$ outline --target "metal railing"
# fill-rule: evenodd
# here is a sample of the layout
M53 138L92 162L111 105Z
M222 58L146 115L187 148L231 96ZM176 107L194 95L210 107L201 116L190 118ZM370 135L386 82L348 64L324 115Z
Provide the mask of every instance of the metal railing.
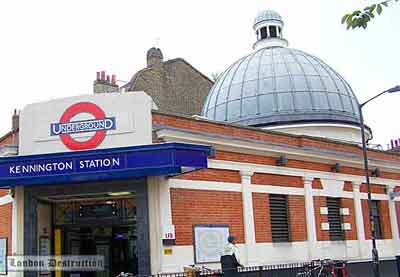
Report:
M296 277L297 273L301 273L305 271L306 267L312 265L308 261L303 263L299 263L279 264L272 265L254 266L238 268L238 277ZM195 268L192 272L161 273L153 276L154 277L219 277L224 275L221 270L213 270L202 267L196 270Z

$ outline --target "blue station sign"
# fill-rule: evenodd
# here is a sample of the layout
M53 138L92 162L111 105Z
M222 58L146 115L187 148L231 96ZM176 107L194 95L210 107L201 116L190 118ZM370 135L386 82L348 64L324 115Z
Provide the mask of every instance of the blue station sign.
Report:
M199 169L207 167L207 158L213 152L210 146L175 143L166 143L141 146L73 152L40 155L22 156L0 158L0 187L12 187L18 185L43 184L48 184L93 181L162 175L171 175L183 173L187 171Z

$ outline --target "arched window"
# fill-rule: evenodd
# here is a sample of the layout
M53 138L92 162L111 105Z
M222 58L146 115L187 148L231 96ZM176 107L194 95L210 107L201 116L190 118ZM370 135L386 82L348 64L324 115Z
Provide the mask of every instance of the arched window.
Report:
M277 37L277 31L276 26L269 26L269 31L270 37L275 38Z
M263 39L267 38L267 28L266 27L262 27L260 30L261 34L261 39Z

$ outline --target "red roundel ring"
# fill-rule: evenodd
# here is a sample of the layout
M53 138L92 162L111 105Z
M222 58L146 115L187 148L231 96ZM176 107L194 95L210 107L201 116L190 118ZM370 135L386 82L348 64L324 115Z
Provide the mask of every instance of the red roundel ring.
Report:
M103 110L95 104L88 102L80 102L71 106L65 110L60 119L60 123L67 123L76 115L80 113L87 113L93 115L97 119L105 119L105 114ZM73 138L68 134L61 134L60 137L62 141L69 149L74 150L80 150L91 149L97 147L104 139L106 134L106 130L100 130L95 133L93 137L85 141L78 141Z

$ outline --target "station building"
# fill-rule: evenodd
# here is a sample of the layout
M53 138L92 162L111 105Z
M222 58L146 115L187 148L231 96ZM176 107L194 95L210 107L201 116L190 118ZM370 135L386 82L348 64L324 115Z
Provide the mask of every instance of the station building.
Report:
M153 48L147 53L148 66L134 75L129 83L121 87L103 73L99 73L95 81L93 94L52 100L29 105L13 116L13 129L1 138L0 185L3 189L0 201L0 236L8 238L8 255L85 254L100 254L105 256L106 271L95 274L99 276L115 276L121 271L142 274L182 271L185 265L199 264L218 269L219 252L228 234L236 236L245 266L308 261L319 258L344 259L368 269L371 256L371 232L363 163L357 97L343 77L319 58L299 50L289 48L284 35L284 23L280 15L272 11L264 11L255 18L254 29L257 38L251 53L230 65L214 83L183 59L164 61L161 49ZM400 170L399 153L369 148L368 152L372 189L373 218L380 257L386 264L393 264L400 250L399 223L400 204L389 193L399 190ZM49 273L23 272L23 276L45 275ZM66 272L55 272L56 277L73 275ZM372 130L366 128L366 138L371 138Z

